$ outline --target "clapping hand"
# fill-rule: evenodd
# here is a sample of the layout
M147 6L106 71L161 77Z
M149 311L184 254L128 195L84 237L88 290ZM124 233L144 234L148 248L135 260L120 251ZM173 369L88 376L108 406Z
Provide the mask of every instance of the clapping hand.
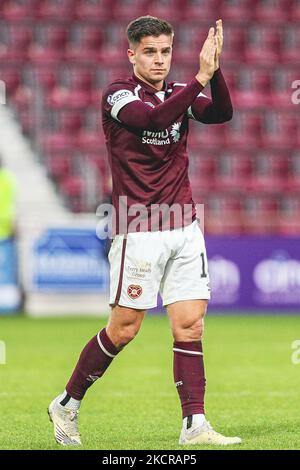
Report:
M223 42L223 31L222 20L220 19L216 21L216 31L214 27L210 28L206 39L201 50L199 58L200 66L199 71L196 77L201 84L205 86L207 82L211 79L214 73L219 67L219 58L221 54L222 50Z
M222 20L220 19L216 21L216 32L214 37L215 39L216 48L215 57L215 69L216 71L219 67L219 58L221 54L223 45L223 31Z

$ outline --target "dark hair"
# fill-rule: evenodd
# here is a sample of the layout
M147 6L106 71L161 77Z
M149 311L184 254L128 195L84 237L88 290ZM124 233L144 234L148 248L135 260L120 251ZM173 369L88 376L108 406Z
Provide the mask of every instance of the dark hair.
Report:
M172 25L166 21L152 16L148 15L137 18L128 24L126 30L128 41L130 45L137 44L140 42L143 37L149 36L153 36L157 37L162 34L169 35L173 35L174 33Z

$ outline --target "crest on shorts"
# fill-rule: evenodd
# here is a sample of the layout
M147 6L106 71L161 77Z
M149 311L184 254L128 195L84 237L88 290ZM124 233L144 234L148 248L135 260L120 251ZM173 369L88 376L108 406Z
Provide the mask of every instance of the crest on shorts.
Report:
M128 296L132 299L135 299L141 296L142 292L142 287L139 285L134 285L132 284L128 286L127 291Z

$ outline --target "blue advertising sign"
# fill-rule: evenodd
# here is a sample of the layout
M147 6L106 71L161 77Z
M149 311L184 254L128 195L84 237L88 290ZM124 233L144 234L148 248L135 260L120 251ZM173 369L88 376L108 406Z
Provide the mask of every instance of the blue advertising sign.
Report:
M109 285L109 267L107 258L105 241L99 240L96 235L95 230L83 229L47 229L39 238L35 243L33 247L33 264L32 283L31 290L42 292L57 291L76 292L80 291L91 292L107 292Z
M296 309L300 311L300 239L296 237L254 236L233 237L229 236L206 236L206 241L212 292L212 298L209 305L214 308L226 308L268 310Z
M210 308L224 310L237 310L241 311L249 309L260 312L267 310L271 311L296 310L300 312L300 239L296 237L258 236L245 236L241 237L227 236L205 236L206 243L212 292ZM33 269L31 290L41 292L57 291L62 292L77 292L82 291L107 293L109 288L109 264L107 258L107 241L101 240L96 236L95 230L81 229L49 229L42 234L33 246Z
M20 291L18 285L17 262L17 254L16 245L14 239L10 238L4 240L0 240L0 313L10 313L19 309L21 300Z

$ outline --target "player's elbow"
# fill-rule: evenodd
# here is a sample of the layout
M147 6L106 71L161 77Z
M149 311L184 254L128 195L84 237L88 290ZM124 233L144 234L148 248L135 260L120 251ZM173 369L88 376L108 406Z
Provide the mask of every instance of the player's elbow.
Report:
M231 120L233 116L233 109L231 106L224 114L223 112L222 119L222 123L227 122Z
M233 117L233 108L231 104L230 106L227 113L227 121L230 121Z

